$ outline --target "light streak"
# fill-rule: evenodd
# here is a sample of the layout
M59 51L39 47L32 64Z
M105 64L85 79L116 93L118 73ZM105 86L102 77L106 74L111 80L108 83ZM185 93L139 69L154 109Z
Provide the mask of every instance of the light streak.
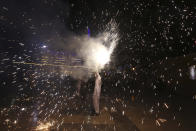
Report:
M49 131L50 127L53 126L53 123L49 122L45 123L41 123L40 121L39 125L34 129L37 131Z
M48 66L61 67L75 68L84 68L91 69L84 66L75 66L63 65L63 64L61 65L57 64L53 64L41 63L27 62L12 62L15 64L22 64L29 65L42 66Z
M167 109L169 108L167 104L165 102L164 105Z

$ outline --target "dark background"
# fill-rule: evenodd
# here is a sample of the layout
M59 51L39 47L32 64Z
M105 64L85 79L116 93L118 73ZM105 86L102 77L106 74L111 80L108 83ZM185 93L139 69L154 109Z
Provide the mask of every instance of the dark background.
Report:
M153 0L148 1L142 0L118 0L111 0L107 1L103 0L93 0L89 1L81 0L70 1L62 0L19 0L1 0L0 5L0 33L1 71L0 75L1 79L1 96L6 96L12 92L17 91L16 85L11 83L15 80L17 84L23 81L23 73L29 70L34 70L34 67L25 65L21 65L21 70L18 71L17 76L12 74L16 69L16 65L12 64L13 60L21 60L35 62L39 56L40 48L43 44L55 44L56 39L72 34L77 35L87 34L89 28L91 32L91 36L95 36L104 30L105 26L112 20L116 21L119 27L119 32L120 38L119 43L113 54L111 64L106 71L108 74L102 79L107 79L105 83L109 83L112 88L119 79L121 85L117 86L123 91L130 90L126 85L131 85L132 88L144 85L153 86L152 79L158 79L159 76L155 73L165 68L159 68L159 65L168 58L173 57L185 56L194 53L196 48L196 42L195 38L196 34L195 28L196 16L196 4L195 0L178 1L178 0L169 1ZM174 80L174 84L178 79ZM121 91L120 95L124 95ZM158 81L165 81L161 79Z

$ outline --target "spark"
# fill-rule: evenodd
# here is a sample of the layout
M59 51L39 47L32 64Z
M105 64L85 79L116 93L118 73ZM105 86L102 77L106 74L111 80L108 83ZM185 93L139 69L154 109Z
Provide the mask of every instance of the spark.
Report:
M196 72L195 65L194 65L190 67L190 77L193 81L194 80L196 79Z
M169 108L167 104L165 102L164 105L167 109Z
M21 111L25 111L25 108L22 108Z
M41 123L40 121L39 125L34 129L37 131L49 131L49 129L52 125L53 126L54 123L49 122L45 123Z
M163 123L167 121L168 120L160 118L156 120L156 124L157 126L161 126L161 123Z

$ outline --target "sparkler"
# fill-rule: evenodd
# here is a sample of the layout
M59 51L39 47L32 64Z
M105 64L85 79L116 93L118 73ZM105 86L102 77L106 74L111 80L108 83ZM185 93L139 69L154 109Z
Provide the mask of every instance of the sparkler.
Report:
M75 37L68 42L70 42L76 44L72 47L76 48L77 52L75 53L81 58L78 60L84 60L84 63L78 63L76 64L80 64L76 66L64 64L66 63L65 57L64 59L55 58L53 63L50 62L48 57L44 57L41 61L40 63L29 62L12 62L15 64L23 64L39 66L44 66L61 67L62 69L62 73L66 72L64 71L66 70L75 71L74 68L78 68L79 69L83 68L88 69L84 72L86 75L87 71L90 74L94 72L98 72L105 67L105 65L109 63L110 61L111 56L116 46L119 39L117 28L117 26L115 22L111 21L108 25L105 31L101 33L95 37L90 37L90 30L88 27L88 35L80 36L79 35L76 39ZM43 44L42 48L47 48L47 46ZM75 61L76 60L72 61L71 59L71 63ZM70 60L68 59L67 59L68 62Z
M53 64L41 63L27 62L12 62L15 64L22 64L29 65L42 66L49 66L58 67L62 67L75 68L87 68L83 66L71 66L63 64L58 65L60 64Z
M85 65L86 66L91 69L93 69L93 72L95 72L99 71L104 68L104 66L110 62L110 58L116 46L119 39L117 28L117 26L115 22L111 21L108 25L106 29L106 30L96 37L92 38L90 38L89 29L88 27L88 37L84 39L85 40L81 43L84 43L82 49L81 48L82 52L81 55L82 55L86 62Z
M103 46L99 46L95 49L94 49L92 54L94 58L94 60L95 60L97 65L99 65L103 66L107 63L108 63L110 59L110 55L108 50L102 45ZM88 27L88 36L90 39L90 30Z

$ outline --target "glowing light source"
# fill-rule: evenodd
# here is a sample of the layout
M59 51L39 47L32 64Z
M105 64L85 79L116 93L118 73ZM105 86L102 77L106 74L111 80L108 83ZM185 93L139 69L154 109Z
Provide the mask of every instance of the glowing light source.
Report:
M48 48L46 47L48 46L44 45L40 48Z
M96 64L97 64L102 67L110 61L110 54L108 50L106 50L108 49L103 46L100 46L99 49L98 47L96 51L94 51L94 58L96 62Z

